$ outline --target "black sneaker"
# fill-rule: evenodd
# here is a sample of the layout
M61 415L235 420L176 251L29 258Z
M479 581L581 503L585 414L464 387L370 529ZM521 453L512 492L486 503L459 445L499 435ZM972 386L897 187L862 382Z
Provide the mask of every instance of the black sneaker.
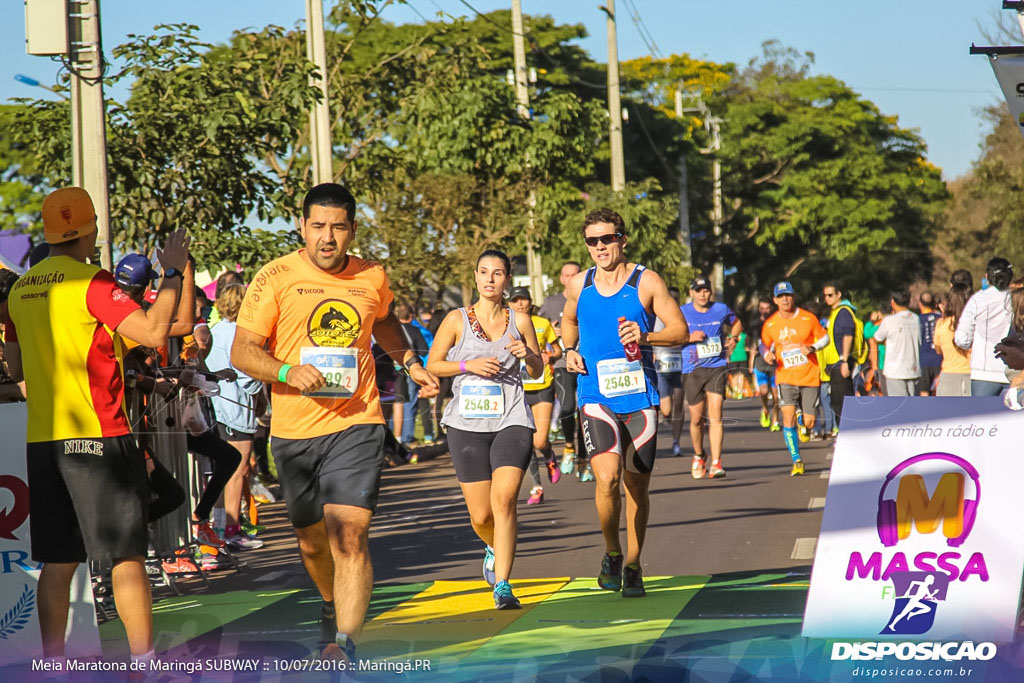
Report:
M642 571L639 565L631 564L626 566L623 571L622 586L622 596L626 598L635 597L645 597L646 594L643 582Z
M613 556L607 553L603 557L601 571L598 577L598 583L600 588L607 590L617 591L622 588L622 569L623 557L621 553L617 554Z

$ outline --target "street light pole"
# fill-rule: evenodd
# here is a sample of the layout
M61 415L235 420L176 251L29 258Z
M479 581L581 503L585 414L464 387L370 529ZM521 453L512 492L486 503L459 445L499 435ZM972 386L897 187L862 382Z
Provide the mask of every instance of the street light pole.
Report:
M328 77L324 31L323 0L306 0L307 32L307 58L314 63L320 75L319 79L311 78L309 83L321 91L321 100L310 110L310 153L314 185L333 181L332 148L328 93Z
M97 216L97 247L100 252L102 268L109 270L112 266L112 252L110 240L110 214L104 102L102 80L104 68L101 41L99 0L70 0L67 18L69 46L71 96L73 184L84 188L92 198Z
M600 8L607 14L608 68L607 76L608 106L610 121L611 186L614 192L623 191L625 183L622 132L622 111L620 97L619 69L617 47L617 37L614 0L607 0L607 5Z
M512 0L512 19L514 66L514 82L516 91L517 113L524 120L531 120L527 79L524 28L521 0ZM535 225L534 208L536 204L535 192L531 190L528 199L528 229L526 237L526 265L530 284L531 298L537 302L542 301L545 294L541 259L535 245ZM527 158L527 167L531 161Z

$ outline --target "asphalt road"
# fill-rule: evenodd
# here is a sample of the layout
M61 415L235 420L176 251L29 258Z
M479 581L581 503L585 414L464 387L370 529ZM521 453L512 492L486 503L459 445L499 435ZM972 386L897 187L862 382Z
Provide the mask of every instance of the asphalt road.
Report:
M758 401L751 399L726 402L724 463L727 478L694 480L691 476L688 431L684 430L684 457L670 457L671 436L665 424L659 431L659 451L651 486L651 513L642 562L645 576L672 576L779 570L809 573L826 493L832 441L801 444L807 472L803 477L789 477L790 461L779 432L772 433L758 426ZM371 529L371 550L377 584L479 578L482 545L472 531L448 455L424 462L385 470L378 513ZM596 576L604 548L593 503L594 483L579 483L574 476L565 476L556 486L548 483L545 471L545 501L539 505L527 506L529 478L524 482L519 505L519 545L512 579ZM211 575L214 591L266 587L312 587L300 561L281 503L262 507L261 522L268 525L265 549L236 554L245 567L240 572L218 572Z

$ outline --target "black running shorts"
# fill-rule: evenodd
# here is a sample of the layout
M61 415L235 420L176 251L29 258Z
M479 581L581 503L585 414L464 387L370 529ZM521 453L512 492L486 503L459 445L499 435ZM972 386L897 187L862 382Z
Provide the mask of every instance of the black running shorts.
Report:
M524 390L524 396L526 405L530 407L537 404L544 403L554 403L555 399L555 392L554 383L545 388L534 391L528 391Z
M656 412L653 407L626 414L613 413L609 408L600 404L585 404L580 411L584 445L590 459L606 453L614 453L624 460L624 465L627 471L644 474L652 473L656 450L656 431L657 425Z
M711 368L697 367L683 377L686 401L692 406L705 400L706 393L713 393L724 396L728 367Z
M307 439L295 439L271 438L271 451L277 465L278 473L290 520L296 528L305 528L323 519L323 504L338 504L375 510L380 486L380 477L384 459L385 426L381 424L355 425L336 433Z
M497 432L474 432L448 427L447 440L458 482L467 483L490 480L493 472L500 467L511 466L525 471L533 454L533 430L523 426L509 426Z
M112 560L146 555L149 541L147 528L150 494L144 457L133 436L129 435L95 439L71 439L27 444L27 464L30 492L30 525L32 556L36 562L71 563Z

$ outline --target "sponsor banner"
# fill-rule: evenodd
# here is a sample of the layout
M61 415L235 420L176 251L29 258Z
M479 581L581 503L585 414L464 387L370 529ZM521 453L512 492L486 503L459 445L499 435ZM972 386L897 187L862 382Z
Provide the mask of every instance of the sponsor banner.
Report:
M876 398L847 398L843 412L843 428L835 450L803 626L804 637L893 641L937 641L1010 642L1013 638L1024 567L1024 539L1017 528L1020 511L1019 481L1024 480L1024 458L1019 458L1020 444L1024 442L1024 415L1006 410L1000 398Z
M27 411L26 403L0 404L0 434L5 434L5 447L0 450L0 666L41 658L42 652L38 615L37 584L41 565L31 560L29 529L29 491L27 482L25 442ZM100 656L101 649L89 573L83 563L73 577L71 589L71 610L69 615L66 653L68 657Z
M1018 123L1018 131L1024 134L1024 54L1019 55L989 55L990 63L1001 88L1013 119Z

